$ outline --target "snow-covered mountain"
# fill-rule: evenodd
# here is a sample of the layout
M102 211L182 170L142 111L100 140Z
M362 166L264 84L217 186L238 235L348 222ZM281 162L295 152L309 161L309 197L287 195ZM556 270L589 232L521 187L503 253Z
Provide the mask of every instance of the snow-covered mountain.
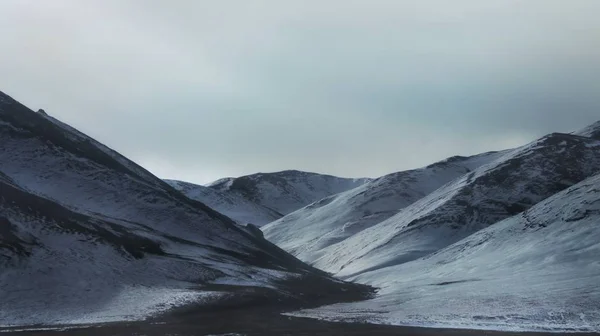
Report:
M381 177L348 191L325 198L296 211L262 228L266 238L308 263L313 263L323 255L323 249L387 219L398 213L402 209L429 194L445 184L469 172L506 154L506 151L487 153L470 157L453 157L420 169L398 172Z
M251 201L236 193L226 191L222 191L209 187L181 181L173 180L166 180L164 181L190 198L201 202L236 221L239 224L253 224L259 227L283 217L280 213Z
M319 199L351 189L368 181L366 178L356 179L343 178L327 175L292 170L273 173L262 173L234 178L224 178L204 186L182 181L172 180L164 180L170 185L192 199L199 201L235 220L239 224L253 224L259 227L283 217L283 215L296 210Z
M377 297L367 301L333 305L294 314L337 320L432 326L496 329L600 331L600 261L600 122L570 134L551 134L519 148L467 157L454 157L420 169L387 175L377 179L351 179L294 171L222 179L204 187L177 181L163 181L114 151L44 113L32 111L0 92L0 325L62 324L137 319L188 303L238 302L240 292L245 300L267 292L277 299L319 298L332 292L357 292L360 297L367 289L332 279L268 242L256 227L235 224L251 223L259 225L278 219L262 228L266 236L309 263L346 279L381 287Z
M505 330L600 331L600 224L600 175L596 175L541 202L526 211L483 229L453 244L426 256L409 262L360 274L353 279L381 287L379 295L372 300L348 304L339 304L301 312L295 314L339 321L353 321L362 320L378 323L435 327L470 328Z
M222 192L232 193L255 203L284 215L288 214L307 205L326 197L352 189L369 181L367 178L343 178L327 175L291 170L272 173L261 173L234 178L223 178L207 185L209 187Z
M447 184L407 207L388 219L322 250L322 256L313 263L317 267L344 277L404 263L429 255L490 225L524 211L544 199L600 171L600 141L582 136L555 133L511 151Z
M230 286L252 286L272 289L274 294L280 296L322 294L335 290L348 290L348 285L326 277L319 271L308 266L262 238L261 232L251 227L244 228L200 202L192 200L129 160L85 135L41 112L35 113L0 91L0 325L77 323L141 318L188 302L211 303L226 297L231 300ZM315 279L320 285L303 286L300 277ZM246 298L252 296L252 290L242 290Z
M598 121L578 131L573 133L573 134L592 138L600 140L600 121Z

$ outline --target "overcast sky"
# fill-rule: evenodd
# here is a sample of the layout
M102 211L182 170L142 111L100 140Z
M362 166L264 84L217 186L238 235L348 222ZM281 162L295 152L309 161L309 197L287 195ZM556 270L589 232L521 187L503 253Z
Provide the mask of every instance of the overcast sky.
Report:
M374 176L424 165L452 155L477 153L520 145L552 131L573 131L600 118L600 0L360 0L252 0L173 1L131 0L1 0L0 5L0 89L34 109L41 108L131 158L159 176L203 183L222 177L277 170L296 169L348 176Z

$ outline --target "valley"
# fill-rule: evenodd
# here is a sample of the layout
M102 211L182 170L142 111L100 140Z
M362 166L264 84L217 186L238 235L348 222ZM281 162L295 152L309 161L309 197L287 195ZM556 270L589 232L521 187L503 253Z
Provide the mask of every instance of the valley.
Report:
M413 170L394 172L380 177L348 178L291 170L222 179L203 185L176 180L163 180L117 152L41 111L35 112L0 91L0 333L28 335L195 335L222 334L261 335L271 333L286 335L521 335L525 334L600 332L600 122L571 133L552 133L516 148L467 156L456 156Z

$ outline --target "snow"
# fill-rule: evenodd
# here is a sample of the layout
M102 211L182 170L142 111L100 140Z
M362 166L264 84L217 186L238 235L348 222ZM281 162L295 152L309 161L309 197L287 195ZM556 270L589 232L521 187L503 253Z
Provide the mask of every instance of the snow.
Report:
M573 133L573 134L586 137L594 138L600 140L600 121L598 121L578 131Z
M424 168L390 174L369 182L345 192L325 198L292 213L262 228L266 238L307 263L313 263L325 254L324 249L385 220L395 215L402 209L408 206L449 182L507 153L507 151L487 153L466 158L451 158Z
M22 221L21 225L44 242L43 248L36 248L31 256L12 267L3 266L3 271L0 275L0 320L4 325L63 324L79 324L141 319L179 305L211 299L215 294L191 289L192 283L185 281L192 277L197 281L212 278L212 273L207 267L191 262L170 262L164 258L155 257L133 260L111 247L84 240L85 236L49 232L45 229L35 230L36 222L27 223Z
M30 306L13 308L2 311L1 317L5 322L0 327L6 328L16 326L43 324L48 325L80 325L124 321L143 320L174 308L188 304L208 303L218 300L220 294L213 292L206 292L190 290L169 288L147 288L125 287L116 292L110 292L110 299L105 301L101 306L90 306L85 304L85 295L77 304L82 306L65 310L66 304L53 311L46 310L42 307ZM32 311L37 312L32 315ZM43 314L38 314L39 310Z
M600 331L600 266L600 175L596 175L538 204L526 212L497 223L437 252L403 264L383 268L356 276L351 279L381 287L377 297L371 300L350 304L340 304L292 313L292 315L318 318L337 321L365 321L388 324L433 327L530 331Z
M221 294L206 289L217 283L276 288L275 283L312 270L254 235L249 235L228 218L186 197L124 157L70 127L40 113L35 113L0 93L0 267L0 324L18 326L38 324L47 325L81 324L141 319L190 302L207 304L219 299ZM253 266L260 263L278 270L274 270Z
M153 236L171 256L165 257L149 255L142 259L133 259L123 251L99 242L92 236L55 231L51 227L60 227L60 222L49 225L40 225L44 220L14 213L10 208L0 207L3 215L8 217L19 228L18 232L25 232L42 245L33 249L32 254L25 258L8 255L9 264L0 264L4 271L0 275L0 321L8 325L57 324L72 324L106 322L143 318L170 308L192 302L203 302L215 295L193 288L204 282L209 282L221 273L221 279L237 279L252 273L262 274L260 278L252 278L246 282L255 286L273 287L270 279L267 274L248 266L233 258L220 255L193 245L177 244L159 236Z
M165 195L164 191L155 187L139 177L122 174L85 158L80 157L47 144L38 138L24 139L10 137L3 133L0 137L4 150L0 152L0 170L23 188L64 205L76 211L119 221L124 225L140 227L144 226L185 239L191 239L212 244L207 238L220 232L220 228L214 219Z
M262 173L234 178L222 179L209 184L208 187L224 192L232 192L247 199L283 215L288 214L318 200L359 186L369 181L369 179L363 178L354 179L292 170L273 173Z
M120 154L101 143L91 138L72 127L44 113L43 115L46 119L64 130L65 135L75 142L86 142L91 144L99 150L105 153L134 173L139 176L143 176L146 180L156 182L156 178L152 174L133 162L124 157Z
M368 271L403 263L428 255L488 226L528 208L568 186L580 181L598 171L600 164L600 151L584 145L598 141L567 135L554 134L509 152L445 185L403 209L395 215L340 242L329 246L321 251L322 255L313 262L314 266L342 277L347 277ZM564 139L568 142L567 146L559 145ZM560 148L568 148L564 153L559 152ZM570 162L567 170L564 166L564 162Z
M306 205L322 198L348 190L365 183L369 179L351 179L298 171L283 171L275 173L262 173L234 178L224 178L204 186L176 180L166 180L164 181L190 198L201 202L229 217L239 224L245 224L249 223L260 227L281 218L284 214L294 211Z
M65 326L57 327L37 327L17 328L13 328L0 330L0 333L5 333L12 332L10 333L19 332L23 332L40 331L44 332L45 331L67 331L72 329L76 329L89 328L92 326L82 325L76 325L78 326L64 327ZM10 327L5 325L0 325L0 328L4 327L7 328Z
M589 178L600 170L600 141L595 141L597 124L571 135L553 134L518 149L469 157L455 157L418 170L391 174L375 180L351 179L294 171L222 179L205 187L168 180L175 188L241 223L263 224L283 214L287 216L263 228L266 235L305 260L343 278L380 287L379 294L371 300L323 307L292 314L326 319L437 327L513 330L600 331L600 226L600 175ZM278 281L297 277L307 269L287 260L285 255L220 214L191 201L131 161L72 128L44 114L35 114L0 93L0 269L0 321L4 326L81 324L142 319L188 303L211 303L225 293L207 290L215 285L254 286L276 289ZM271 265L275 270L252 266L259 262Z
M280 218L281 214L247 199L235 193L221 191L208 187L181 181L169 180L164 180L170 185L183 193L190 198L201 202L229 217L234 220L239 224L251 223L257 226L261 226Z

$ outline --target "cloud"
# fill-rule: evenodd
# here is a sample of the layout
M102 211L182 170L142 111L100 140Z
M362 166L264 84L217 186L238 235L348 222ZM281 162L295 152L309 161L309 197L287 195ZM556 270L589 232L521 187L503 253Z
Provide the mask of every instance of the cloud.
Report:
M600 23L596 18L600 5L597 0L515 0L335 1L180 1L104 0L92 1L60 0L49 2L11 0L0 2L0 29L7 33L0 35L0 76L3 90L34 108L42 108L130 157L161 176L204 182L224 176L294 168L351 176L373 176L423 165L454 154L469 154L518 145L552 131L572 131L596 120L600 114Z

